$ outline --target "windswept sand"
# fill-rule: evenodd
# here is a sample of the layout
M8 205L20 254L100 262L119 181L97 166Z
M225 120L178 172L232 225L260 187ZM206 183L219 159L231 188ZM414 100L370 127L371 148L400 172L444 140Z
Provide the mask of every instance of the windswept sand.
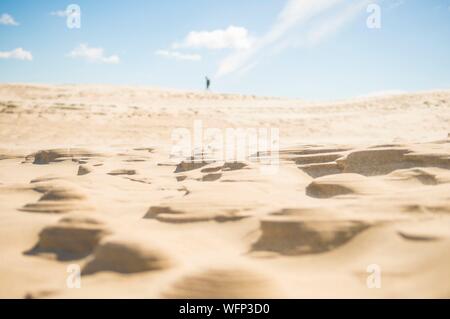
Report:
M2 84L0 93L0 297L25 298L110 298L305 298L326 297L351 298L450 297L450 90L368 98L331 103L313 103L291 100L131 87L18 85ZM280 167L275 175L262 174L258 163L249 159L238 163L184 161L178 164L168 160L173 129L181 127L191 129L195 120L202 120L205 128L280 128ZM81 289L69 289L66 281L74 264L82 270ZM381 289L369 289L366 281L374 264L381 270Z

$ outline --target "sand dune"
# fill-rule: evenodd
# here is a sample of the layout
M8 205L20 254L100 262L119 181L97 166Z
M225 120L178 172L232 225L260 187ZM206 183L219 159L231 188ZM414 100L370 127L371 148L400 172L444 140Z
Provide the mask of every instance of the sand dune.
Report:
M305 298L324 297L353 298L450 297L450 129L450 91L435 91L322 103L261 97L127 87L66 85L62 86L2 84L0 88L0 269L0 297L25 298L112 298ZM175 128L191 129L199 119L205 128L278 128L280 140L279 163L275 174L262 174L263 159L273 159L275 154L262 151L233 162L216 158L203 149L200 157L187 157L178 161L171 159L172 133ZM68 287L67 282L73 264L81 270L81 288ZM381 288L369 287L367 283L373 264L380 268Z

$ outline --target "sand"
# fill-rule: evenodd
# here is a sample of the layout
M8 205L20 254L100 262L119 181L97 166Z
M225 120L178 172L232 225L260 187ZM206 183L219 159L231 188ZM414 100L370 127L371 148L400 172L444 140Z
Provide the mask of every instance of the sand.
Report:
M409 298L450 298L450 91L435 91L316 103L299 100L181 91L142 87L0 84L0 298ZM175 128L193 129L195 121L201 121L204 128L279 128L279 154L259 152L236 162L206 157L175 161L170 155ZM262 158L277 159L276 173L264 174ZM69 285L73 279L78 270L82 273L79 285Z

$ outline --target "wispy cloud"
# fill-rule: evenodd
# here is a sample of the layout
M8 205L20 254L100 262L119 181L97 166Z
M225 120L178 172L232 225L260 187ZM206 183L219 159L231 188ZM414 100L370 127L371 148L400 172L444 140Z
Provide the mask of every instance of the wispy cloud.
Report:
M19 24L20 23L16 22L14 18L10 15L6 13L5 13L0 16L0 25L18 26Z
M337 7L335 13L330 17L323 19L311 28L306 28L302 31L306 37L306 41L310 44L317 44L328 36L335 33L347 22L351 20L358 12L362 10L367 2L366 0L351 0L351 4L341 8L338 4L347 3L342 0L288 0L276 19L267 32L261 36L253 40L251 46L246 49L233 52L220 61L216 75L216 77L224 76L234 72L246 70L254 66L260 59L260 55L266 53L269 48L278 47L278 52L287 47L286 45L280 45L288 34L300 25L304 25L314 19L319 18L326 12L331 9Z
M372 2L371 0L362 0L362 1L354 3L348 6L343 10L339 12L333 16L329 18L323 19L308 32L306 41L307 45L315 45L319 43L328 37L331 36L340 30L346 23L354 18Z
M248 49L251 45L252 41L246 28L234 26L232 25L225 29L219 29L211 31L191 31L181 43L174 43L171 47L175 49L184 48L191 48L202 49L202 48L214 50L221 49Z
M67 55L72 58L80 58L85 60L89 62L102 63L112 64L116 64L120 62L120 58L116 55L105 56L103 48L98 48L90 47L86 44L81 44Z
M9 51L0 51L0 59L14 59L31 61L33 58L31 52L27 51L22 48L16 48L16 49Z
M176 51L163 50L159 50L155 52L155 55L167 58L171 58L176 60L195 61L200 61L202 58L202 56L198 54L186 54Z

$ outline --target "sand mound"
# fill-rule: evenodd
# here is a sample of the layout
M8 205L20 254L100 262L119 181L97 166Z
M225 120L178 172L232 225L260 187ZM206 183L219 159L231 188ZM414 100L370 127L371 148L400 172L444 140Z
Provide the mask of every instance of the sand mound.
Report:
M86 175L92 172L93 171L93 167L88 165L80 165L78 169L77 175L80 176Z
M171 223L187 223L213 221L218 222L233 222L268 212L268 204L263 199L267 194L268 190L275 192L283 192L270 184L270 177L263 181L267 184L255 187L256 181L263 180L258 169L244 169L224 172L223 175L226 175L227 179L209 183L208 188L210 191L206 197L204 193L204 186L195 179L185 180L182 188L178 188L178 193L183 192L184 194L168 200L167 199L160 201L158 205L152 205L144 216L145 219L155 219L162 222ZM289 175L293 172L295 174L299 173L298 169L293 168L284 173L287 179L291 180L293 183L297 183L296 176ZM236 186L237 182L239 185L239 192L236 192ZM297 197L293 194L293 201ZM197 173L208 175L199 171ZM187 174L190 175L195 174L192 172ZM241 174L246 171L247 175Z
M108 173L108 175L118 176L123 175L135 175L137 174L136 170L130 169L117 169Z
M319 155L328 156L333 153L340 154L349 150L351 148L345 147L340 147L338 146L334 147L319 145L301 145L297 146L291 147L280 150L280 154L284 159L295 160L300 157L305 156L317 156Z
M209 181L210 182L219 180L222 176L222 174L218 173L210 173L212 174L207 174L202 177L202 181L207 182Z
M297 165L297 167L313 178L334 174L338 174L342 172L342 170L339 166L336 161L344 156L349 149L345 147L338 147L332 148L324 146L307 146L305 145L296 147L280 150L280 156L282 160L293 162Z
M318 153L320 154L304 155L296 156L292 158L297 165L314 164L326 163L333 162L342 157L342 153Z
M166 206L151 206L143 218L147 219L155 219L162 222L175 223L183 223L202 222L207 221L213 219L209 216L200 214L192 213L188 211L184 210L179 210Z
M372 180L364 176L356 174L339 174L337 175L330 175L318 178L308 185L306 189L306 194L312 197L321 198L329 198L341 195L365 195L376 194L381 189L386 188L386 186L376 180Z
M70 148L66 149L62 149L42 150L28 156L29 157L34 157L33 164L38 164L42 165L45 164L49 164L53 162L58 162L66 160L72 160L76 161L97 156L100 156L93 152L87 150L74 148Z
M336 161L341 168L343 172L350 173L356 173L368 176L381 175L388 174L395 170L417 167L428 167L432 166L450 169L450 158L447 152L435 153L430 153L429 150L434 148L432 144L430 145L419 145L410 149L395 147L382 148L361 150L352 152L346 156Z
M127 238L109 238L102 243L95 251L92 259L83 267L82 274L91 274L103 271L108 271L121 273L125 274L167 269L171 266L172 260L167 256L163 250L152 244L147 244L146 241Z
M245 168L248 167L248 163L236 161L234 162L225 162L222 167L221 170L224 171L229 171L240 170Z
M76 189L75 192L82 193L79 188L76 184L72 183L65 178L60 176L51 176L41 177L34 179L30 182L31 189L39 193L43 194L57 189L66 190Z
M355 173L368 176L381 175L387 174L395 170L400 169L413 167L413 164L405 159L404 155L410 152L410 150L401 148L379 148L377 149L369 149L354 151L337 161L338 165L341 167L343 172L348 173Z
M60 185L56 186L57 185L53 185L53 187L49 190L42 196L40 200L43 201L61 201L80 200L84 200L88 197L86 195L81 189L74 186L70 186L70 187L65 186L61 187Z
M63 180L51 180L47 182L39 182L33 183L33 189L39 192L44 193L36 203L30 203L23 206L20 210L25 212L42 213L61 214L76 211L90 211L95 209L87 201L88 197L82 188Z
M450 158L447 151L443 150L442 144L448 144L448 140L426 144L419 144L408 146L395 144L374 146L363 149L353 150L349 148L341 148L303 147L286 149L279 152L282 159L294 162L299 168L314 178L335 174L344 173L354 173L369 176L378 176L388 174L396 170L407 169L421 167L434 167L446 169L450 169Z
M193 160L188 160L180 162L176 167L175 171L173 172L176 173L185 172L195 170L203 167L209 164L209 163L202 160L195 160L191 159Z
M360 221L346 220L321 217L316 217L304 218L293 216L273 216L262 219L260 225L261 234L259 238L252 246L252 250L257 251L272 251L287 255L298 255L320 253L332 250L346 243L358 234L368 228L370 224Z
M434 221L428 221L407 223L402 225L397 226L397 233L403 238L407 240L416 241L431 241L450 240L450 221L443 220L438 224Z
M413 162L417 166L427 167L432 166L441 168L446 169L450 169L450 157L447 150L442 151L438 152L431 150L435 152L431 152L428 150L418 150L405 155L405 159Z
M298 168L302 170L310 176L314 178L341 173L341 169L336 162L330 162L328 163L309 164L303 165L299 165Z
M36 203L27 204L20 209L21 211L37 213L60 214L71 212L80 211L89 211L93 210L93 207L87 204L78 202L68 201L64 201L60 202L56 201L47 201L43 200Z
M144 151L149 153L153 153L155 150L155 148L153 147L140 147L132 149L135 151Z
M57 180L63 180L66 178L64 177L59 175L53 174L48 174L46 175L31 179L30 183L32 184L37 183L47 182Z
M251 170L249 163L237 161L233 162L222 162L216 161L212 162L202 161L197 162L183 162L179 164L175 172L177 173L176 179L180 182L187 180L192 180L201 182L230 181L221 179L241 170L246 169Z
M25 154L11 150L7 149L0 148L0 160L13 159L22 158L26 157Z
M450 171L437 168L433 168L418 168L399 170L393 172L386 177L386 180L391 181L398 182L402 182L415 185L436 185L450 182Z
M282 294L268 275L262 274L254 269L236 266L228 267L223 267L211 268L206 270L184 276L174 283L172 287L162 294L164 298L185 299L217 299L228 298L232 299L255 298L273 298L276 296L280 297Z
M209 209L206 207L197 210L193 207L189 208L189 206L184 208L180 205L175 205L174 207L164 206L152 206L147 212L144 217L144 219L155 219L162 222L171 223L190 223L212 221L222 222L237 221L250 216L239 209L227 208L221 208L220 210L214 211L214 209Z
M49 253L54 254L60 260L71 260L83 258L92 253L95 248L103 237L111 233L103 222L96 219L79 216L73 216L62 219L55 225L45 227L40 233L38 243L30 250L24 253L31 255L37 255Z

